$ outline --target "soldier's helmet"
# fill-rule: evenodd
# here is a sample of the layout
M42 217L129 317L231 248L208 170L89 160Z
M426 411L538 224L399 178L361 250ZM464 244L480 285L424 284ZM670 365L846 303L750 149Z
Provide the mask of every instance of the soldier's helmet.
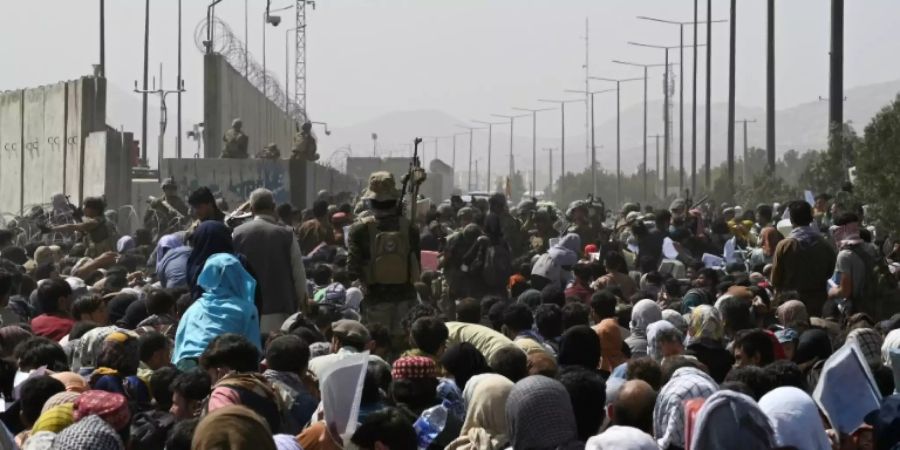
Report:
M400 193L396 186L395 178L390 172L382 171L371 173L369 178L368 187L361 199L381 202L399 199Z
M163 190L171 188L172 189L177 189L178 187L173 177L168 177L161 183L161 187Z

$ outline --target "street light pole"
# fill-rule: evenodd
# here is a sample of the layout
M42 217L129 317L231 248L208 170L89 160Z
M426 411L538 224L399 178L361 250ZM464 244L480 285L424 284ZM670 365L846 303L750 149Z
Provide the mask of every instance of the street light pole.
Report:
M642 172L643 184L643 201L646 203L648 199L648 182L647 140L647 123L648 111L647 107L648 99L648 68L665 66L665 64L642 64L617 60L612 60L613 63L643 68L643 168Z
M548 152L549 181L548 184L548 191L545 198L550 200L553 189L553 148L548 148L544 150Z
M480 129L482 128L459 125L456 126L468 130L469 138L468 162L467 185L467 191L471 192L473 189L472 181L473 145L473 140L474 130Z
M729 198L733 200L735 194L734 173L735 105L736 73L736 0L731 0L730 10L729 71L728 120L728 140L727 144L728 172L728 180Z
M535 196L536 188L536 168L537 164L536 139L536 118L538 112L553 110L555 108L542 108L538 109L520 108L513 108L514 110L530 112L533 120L532 127L532 169L531 190L532 196Z
M457 172L456 164L457 142L457 137L468 133L456 133L452 135L453 143L452 156L452 160L451 167L453 168L454 174L453 179L452 186L455 190L456 184L456 170Z
M748 160L749 156L748 143L748 123L756 123L756 119L750 120L745 119L741 120L738 120L737 123L743 123L743 153L742 176L743 181L742 185L746 186L750 186L749 175L749 165Z
M592 182L592 195L597 196L597 182L596 169L597 163L596 156L595 133L596 135L595 124L595 94L609 92L613 91L615 89L605 89L607 90L594 91L566 90L566 92L584 94L589 96L589 101L591 129L590 138L591 143L590 154L590 163Z
M473 120L473 122L482 124L487 126L488 130L487 164L486 173L486 191L489 192L491 191L490 185L491 181L491 174L492 152L492 129L494 125L501 125L504 123L481 121L477 120Z
M705 100L706 104L705 125L705 183L707 191L710 192L712 188L711 173L711 108L712 52L711 48L712 40L712 0L707 0L707 35L706 60L706 91Z
M560 175L561 177L565 175L565 103L582 102L585 100L584 99L562 100L539 99L540 102L553 103L557 103L560 105L561 115L561 145L560 150L561 164Z
M591 79L610 82L614 82L616 85L615 89L616 93L616 206L621 205L621 148L620 146L621 142L620 138L621 132L621 116L620 99L621 83L624 82L646 80L645 78L614 79L599 77L591 77Z
M491 114L495 117L504 118L509 120L510 128L510 135L509 158L509 174L508 176L511 181L515 171L514 152L514 121L516 118L520 118L528 116L524 114L520 115L511 115Z
M766 84L767 88L766 105L766 140L767 160L769 171L774 174L776 161L775 152L775 83L775 25L774 0L767 0L767 71Z

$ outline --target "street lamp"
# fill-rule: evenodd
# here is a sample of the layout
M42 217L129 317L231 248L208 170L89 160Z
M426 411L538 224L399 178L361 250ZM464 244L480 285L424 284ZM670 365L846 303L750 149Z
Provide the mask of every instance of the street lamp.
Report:
M469 137L468 166L467 181L467 189L470 193L473 189L472 180L472 174L473 152L473 138L474 130L484 129L483 128L467 126L463 125L457 125L457 127L469 130L468 131Z
M510 137L509 160L509 174L508 176L511 181L515 171L514 154L514 120L517 118L527 117L527 114L517 115L513 115L491 114L492 116L502 118L508 119L510 123Z
M616 85L616 107L617 111L616 118L616 191L616 204L617 206L621 204L621 186L620 147L620 120L621 116L620 99L620 87L622 82L638 81L645 78L614 79L599 77L588 77L591 79L610 82L614 82Z
M591 161L592 191L592 195L597 196L596 158L595 131L595 114L594 110L595 100L595 94L610 92L615 89L607 89L605 90L594 91L572 90L567 90L564 92L573 93L577 93L590 96L590 101L591 131L590 135L591 143L590 155Z
M452 154L452 160L451 165L453 172L453 177L452 188L456 188L456 163L457 141L457 137L468 134L469 133L462 132L458 133L454 133L452 136L453 143Z
M490 185L491 179L492 146L492 129L494 125L503 125L503 122L491 122L476 120L471 121L477 123L487 126L488 130L488 149L487 158L486 181L487 179L486 186L487 186L486 191L489 192L491 191Z
M679 47L681 64L679 78L680 87L679 92L679 116L680 120L679 129L681 169L680 178L680 189L684 191L684 173L683 166L684 144L683 94L684 82L684 68L683 64L684 56L684 27L694 25L694 42L696 45L697 39L697 27L701 24L705 24L708 22L697 22L697 17L696 0L695 0L694 17L694 21L676 21L644 16L637 16L638 19L679 26L680 38L680 43ZM693 65L692 136L692 193L696 188L696 117L697 60L697 50L698 46L694 45ZM727 22L727 20L713 20L708 23L718 23Z
M532 170L531 191L531 195L535 197L536 187L536 168L537 164L536 147L536 118L538 112L553 110L555 108L544 108L534 109L513 107L514 110L531 112L533 122L533 131L532 142L533 146L532 153Z
M557 103L560 105L561 115L561 145L560 149L561 167L560 176L565 176L565 106L566 103L581 102L585 101L582 99L562 100L550 99L539 99L538 102Z
M285 11L294 7L294 5L290 5L273 10L269 8L269 4L267 4L267 8L263 15L262 42L262 54L263 76L263 95L267 97L267 79L268 75L266 69L266 25L270 24L274 27L278 27L282 20L280 16L271 14L271 13Z
M642 64L617 60L611 61L616 64L626 65L630 66L643 68L643 140L643 199L646 204L648 199L647 178L647 136L647 115L648 87L648 69L652 67L661 67L666 65L664 64Z

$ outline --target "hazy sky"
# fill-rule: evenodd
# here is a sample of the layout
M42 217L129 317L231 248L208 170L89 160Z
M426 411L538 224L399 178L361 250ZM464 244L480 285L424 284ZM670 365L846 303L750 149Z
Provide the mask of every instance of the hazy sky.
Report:
M439 109L462 119L489 118L489 113L509 113L512 106L537 107L536 98L566 97L562 90L583 88L584 20L590 18L591 74L616 77L637 76L640 70L610 64L612 58L661 63L662 51L630 47L626 40L672 45L678 44L678 27L637 20L636 15L650 15L677 20L692 20L692 0L320 0L309 13L308 40L308 104L312 117L340 128L396 110ZM33 86L89 74L98 57L98 0L0 0L4 11L0 16L0 61L0 90ZM828 93L829 0L784 0L776 2L777 100L779 109L812 100ZM895 18L900 17L900 0L855 0L846 2L846 88L900 78L900 42ZM142 74L143 0L107 0L107 74L112 83L128 91ZM765 104L765 0L739 1L737 101L751 107ZM193 37L197 23L205 16L206 0L184 0L184 37L185 119L202 120L202 59ZM174 87L177 41L177 0L151 1L151 74L157 73L159 63L164 63L167 87ZM713 97L716 102L727 99L727 64L728 24L714 25L713 45L714 63ZM268 28L269 62L283 80L285 30L294 25L289 11L280 27ZM250 0L250 50L260 60L262 17L266 0ZM216 13L243 34L244 0L223 0ZM623 106L640 101L640 86L623 87ZM728 18L728 0L713 0L714 18ZM611 108L598 108L598 121L611 116ZM291 4L292 0L273 0L273 8ZM686 43L692 42L690 27L686 27ZM700 18L705 18L705 1L701 1ZM594 82L595 89L608 86L603 82ZM174 103L170 103L170 119L174 119ZM557 132L547 124L546 136Z

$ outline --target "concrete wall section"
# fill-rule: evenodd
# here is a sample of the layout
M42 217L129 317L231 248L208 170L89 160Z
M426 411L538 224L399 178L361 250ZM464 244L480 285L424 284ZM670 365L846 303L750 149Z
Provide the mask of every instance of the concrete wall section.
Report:
M23 187L23 209L27 210L33 206L49 202L49 198L43 200L43 175L42 150L48 146L42 144L44 140L44 108L45 92L43 87L25 90L23 114L23 135L24 143L22 179Z
M204 88L205 158L219 158L223 145L223 135L231 126L232 121L236 118L242 119L244 132L248 135L248 153L251 157L269 143L277 144L284 158L289 157L295 127L292 120L282 109L283 105L276 105L267 98L219 55L204 55L205 84Z
M22 208L21 197L22 193L21 170L23 145L22 132L22 120L23 90L0 93L0 212L7 214L19 214Z
M173 177L178 185L181 195L187 195L192 191L203 186L209 187L213 192L225 199L230 207L234 208L246 200L254 189L264 187L272 191L278 203L291 203L298 207L303 207L306 203L306 188L297 185L296 181L305 180L305 165L297 161L238 160L222 159L164 159L161 174L163 178Z
M82 180L80 175L83 164L83 142L85 137L82 116L82 108L85 103L85 93L83 80L75 80L67 84L66 124L65 147L65 157L66 165L64 171L64 186L66 194L71 196L71 201L76 202L82 198Z
M43 202L49 202L51 197L55 194L64 192L65 151L64 144L66 137L66 99L67 83L58 83L44 88L44 135L40 145L42 180L41 198Z

